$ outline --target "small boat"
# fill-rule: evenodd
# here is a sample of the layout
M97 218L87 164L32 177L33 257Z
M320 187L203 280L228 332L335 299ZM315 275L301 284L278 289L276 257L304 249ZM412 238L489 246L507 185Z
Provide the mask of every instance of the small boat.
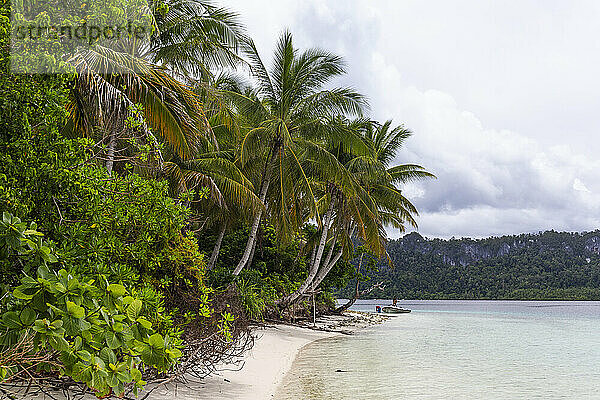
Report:
M404 308L391 305L387 306L376 306L376 311L379 313L396 314L405 313L409 313L412 311L409 309L404 309Z

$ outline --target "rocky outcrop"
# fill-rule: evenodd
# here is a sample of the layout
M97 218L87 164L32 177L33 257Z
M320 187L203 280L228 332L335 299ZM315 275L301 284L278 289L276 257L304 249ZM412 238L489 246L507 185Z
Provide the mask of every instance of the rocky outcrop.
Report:
M505 257L526 248L532 249L540 254L557 251L573 256L587 257L596 255L600 255L600 232L582 233L577 233L549 231L536 234L527 234L479 239L472 239L468 238L443 240L444 239L428 239L415 232L406 235L400 239L390 242L390 246L397 246L404 251L435 255L441 259L445 264L466 266L483 259L498 257Z
M591 253L598 254L600 254L600 237L596 236L593 236L588 238L585 242L585 250Z

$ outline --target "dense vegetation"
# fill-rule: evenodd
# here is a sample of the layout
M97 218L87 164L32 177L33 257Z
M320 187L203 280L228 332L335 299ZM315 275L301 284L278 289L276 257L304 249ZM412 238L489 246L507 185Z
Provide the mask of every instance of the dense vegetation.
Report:
M576 233L549 231L537 234L524 234L475 240L466 238L446 240L438 239L426 239L414 232L400 239L388 242L388 252L394 264L393 269L381 262L378 269L367 274L372 282L384 282L386 289L365 296L374 298L439 299L527 299L600 300L600 232ZM351 284L340 292L343 297L350 296L354 289Z
M334 79L346 72L342 58L321 49L296 50L290 32L280 35L270 68L265 66L252 40L248 37L235 14L203 0L111 1L102 4L29 2L10 4L4 0L0 4L0 233L0 389L35 386L68 388L74 384L101 397L135 394L149 380L164 381L185 373L205 376L217 363L243 351L249 343L248 321L283 317L306 310L306 298L316 292L321 307L333 306L332 288L341 286L355 273L349 261L363 251L378 257L385 255L386 226L415 225L416 208L401 194L400 185L411 180L433 177L422 167L412 164L394 165L396 153L411 133L403 127L368 119L366 98L351 88L333 86ZM84 46L54 36L10 44L11 12L14 20L40 24L56 16L62 21L105 23L141 22L152 29L148 37L121 36L114 44L91 40ZM59 74L13 73L11 60L27 71L60 70Z

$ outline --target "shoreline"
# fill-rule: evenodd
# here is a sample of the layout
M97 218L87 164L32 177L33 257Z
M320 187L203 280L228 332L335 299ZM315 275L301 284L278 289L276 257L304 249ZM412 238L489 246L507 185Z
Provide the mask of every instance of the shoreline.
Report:
M343 316L329 315L318 317L315 327L311 321L300 324L291 324L279 323L260 326L253 329L253 333L256 337L254 346L243 358L242 367L234 370L228 370L226 365L221 368L219 372L200 381L191 381L185 384L172 384L154 390L148 398L160 400L222 400L253 400L273 398L284 378L291 368L294 361L304 347L319 340L344 334L351 335L366 327L382 323L388 318L380 315L351 311L347 311Z

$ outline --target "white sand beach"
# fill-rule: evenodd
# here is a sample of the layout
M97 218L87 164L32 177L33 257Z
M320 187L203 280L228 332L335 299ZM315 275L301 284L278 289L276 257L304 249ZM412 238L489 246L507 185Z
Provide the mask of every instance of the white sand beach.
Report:
M160 400L218 400L222 399L233 400L255 400L272 398L278 386L291 366L296 356L302 347L316 340L336 335L339 333L312 330L305 328L294 326L278 324L278 325L257 329L255 345L246 355L242 368L238 370L224 370L197 383L189 382L184 385L170 385L166 387L156 389L148 398Z
M351 312L344 316L328 316L319 318L316 326L318 330L293 325L279 324L257 328L255 332L256 338L254 346L245 357L242 369L228 370L226 366L217 374L204 379L198 382L188 382L184 384L170 385L155 389L148 398L159 400L261 400L273 398L284 377L291 367L294 360L303 347L317 340L351 332L382 321L382 317L374 315L370 316Z

